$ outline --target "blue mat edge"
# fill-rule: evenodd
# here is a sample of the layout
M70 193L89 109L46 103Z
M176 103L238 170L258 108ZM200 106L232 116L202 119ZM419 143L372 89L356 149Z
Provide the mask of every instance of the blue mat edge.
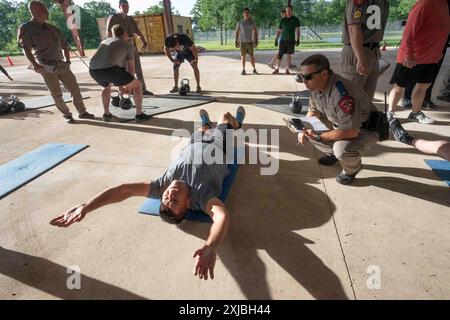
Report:
M25 182L20 184L16 187L3 195L0 195L0 200L4 199L6 197L12 193L16 191L25 185L33 181L41 176L59 165L65 161L76 155L82 151L89 147L89 145L79 144L74 144L71 146L78 146L79 149L73 153L74 154L69 155L46 170L45 170L31 179ZM46 146L57 145L72 145L70 144L66 144L60 143L62 144L54 143L50 143L42 146L23 155L18 158L11 161L3 165L6 165L16 160L40 149L40 148L44 148Z
M450 161L442 160L424 160L425 162L440 179L444 182L450 187Z

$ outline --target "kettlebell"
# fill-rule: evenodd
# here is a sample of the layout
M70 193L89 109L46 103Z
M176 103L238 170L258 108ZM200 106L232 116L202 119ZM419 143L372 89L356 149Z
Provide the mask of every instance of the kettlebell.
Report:
M292 98L292 100L290 104L290 111L295 114L297 114L301 113L302 109L302 105L300 100L301 98L300 96L295 94Z
M20 102L18 97L14 95L11 95L10 99L11 101L10 105L12 109L16 112L20 112L25 110L25 104L22 102Z
M114 91L114 95L112 92L111 95L111 104L116 107L120 107L120 98L119 93L118 91Z
M180 86L179 93L181 96L186 96L190 91L189 80L187 79L182 79L181 82Z
M10 113L11 112L11 108L10 104L9 104L5 101L3 97L0 97L0 115L5 115Z
M129 95L127 94L128 95L123 94L125 95L120 95L120 100L119 104L120 108L124 110L128 110L132 108L133 104L131 100Z

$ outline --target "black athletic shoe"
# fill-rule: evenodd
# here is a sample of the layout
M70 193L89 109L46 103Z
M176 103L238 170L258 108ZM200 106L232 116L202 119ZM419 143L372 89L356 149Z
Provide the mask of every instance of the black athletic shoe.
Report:
M335 156L334 154L326 154L326 155L320 158L319 157L318 163L321 165L327 166L331 166L338 162L338 160Z
M336 178L336 181L341 184L344 185L349 185L353 183L357 175L361 169L360 168L357 172L351 175L346 174L343 170Z
M114 120L114 115L112 114L104 114L103 117L103 121L106 122L110 122Z
M437 99L443 101L450 102L450 95L445 95L447 96L437 96Z
M401 106L406 109L410 109L412 108L412 104L411 99L405 98L403 98L400 103Z
M153 118L153 116L152 115L148 115L144 113L141 114L137 115L136 115L135 119L137 123L142 122L144 122Z
M435 109L437 108L437 104L436 106L431 100L426 100L425 102L424 100L422 107L426 109Z
M410 145L412 145L414 138L410 136L408 132L403 128L399 120L395 118L389 121L389 123L390 129L396 141L404 143Z
M65 115L63 116L67 123L70 124L74 124L75 122L75 121L72 115Z
M151 92L147 90L144 90L143 92L143 96L152 96L155 95Z
M78 115L79 119L93 119L95 118L94 114L90 114L89 112L85 111L81 114Z

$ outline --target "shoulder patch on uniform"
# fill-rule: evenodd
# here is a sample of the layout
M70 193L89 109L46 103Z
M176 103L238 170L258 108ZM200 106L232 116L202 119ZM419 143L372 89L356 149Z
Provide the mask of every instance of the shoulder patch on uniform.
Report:
M348 114L353 114L354 108L354 98L349 95L347 91L347 90L342 82L338 80L338 81L335 82L335 85L339 92L341 96L341 98L338 103L339 108L345 113Z
M366 2L366 0L353 0L353 2L354 6L358 7L358 8L363 6Z
M353 18L356 19L360 19L362 15L361 9L360 11L359 9L355 11L353 15Z

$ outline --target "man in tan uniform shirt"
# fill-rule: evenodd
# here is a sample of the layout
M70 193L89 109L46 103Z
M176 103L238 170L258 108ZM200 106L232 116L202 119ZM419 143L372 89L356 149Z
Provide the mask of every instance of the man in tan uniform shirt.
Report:
M139 54L134 40L134 36L136 36L142 41L143 45L142 50L149 46L148 45L143 35L139 29L133 17L128 16L129 8L129 4L127 0L119 0L119 4L120 12L110 17L107 24L107 35L109 38L113 37L111 30L113 26L117 24L122 25L125 29L127 33L130 38L129 42L132 49L134 53L135 69L136 74L137 78L141 81L143 90L143 95L151 96L153 93L147 90L143 74L143 72Z
M342 52L342 61L341 68L344 77L362 87L372 101L376 90L377 82L379 75L379 60L381 56L379 47L380 43L383 39L389 12L389 2L386 0L347 0L345 12L342 41L344 45Z
M18 43L28 60L33 66L35 71L41 75L57 106L68 123L75 123L70 111L64 101L60 85L60 80L66 89L70 92L75 106L81 119L91 119L95 116L86 111L77 81L74 75L70 69L70 52L67 42L65 38L58 28L47 23L49 15L48 10L42 2L38 1L30 1L29 8L32 18L31 20L21 25L18 30ZM64 50L65 62L62 52Z
M331 71L329 62L325 56L318 54L306 58L301 64L299 77L300 75L311 95L309 109L307 116L321 117L331 130L321 133L310 130L298 134L299 142L303 145L310 141L318 149L327 155L319 159L319 164L330 166L339 161L343 169L336 179L340 184L351 184L362 167L361 157L363 152L380 140L378 132L365 129L371 111L377 110L363 89L343 77L338 75Z

